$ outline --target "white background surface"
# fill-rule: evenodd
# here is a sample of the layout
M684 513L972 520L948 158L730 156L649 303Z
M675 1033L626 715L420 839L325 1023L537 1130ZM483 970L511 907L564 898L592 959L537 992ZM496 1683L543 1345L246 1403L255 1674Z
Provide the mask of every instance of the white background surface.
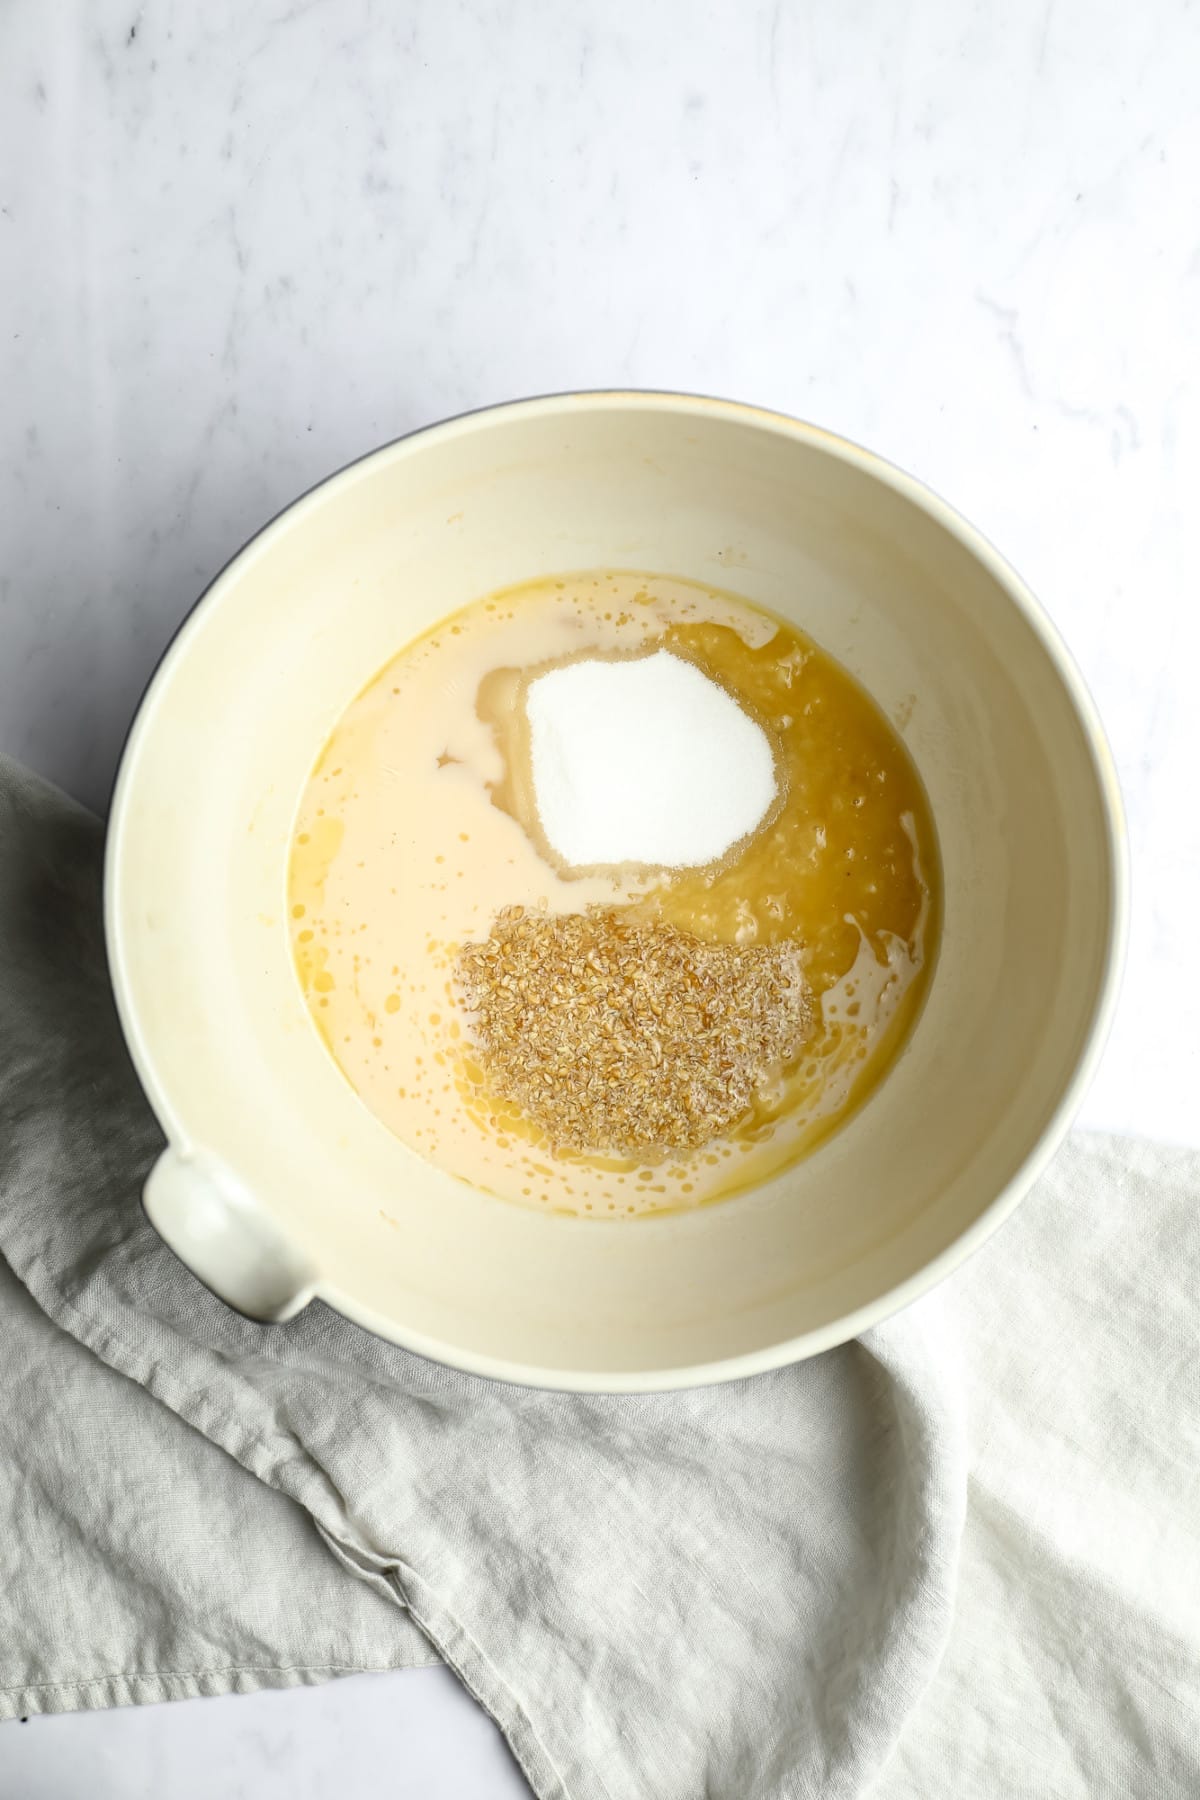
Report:
M1200 873L1197 494L1200 490L1200 13L1183 0L983 0L983 4L600 0L313 0L297 4L9 0L0 12L0 744L103 807L128 717L166 640L207 581L259 523L338 464L422 422L520 394L606 384L724 393L797 413L865 442L931 483L994 539L1038 591L1075 651L1107 721L1125 786L1136 880L1129 970L1118 1028L1084 1116L1092 1123L1197 1142ZM0 1728L2 1800L107 1800L145 1794L497 1799L524 1791L495 1733L441 1670L290 1692Z

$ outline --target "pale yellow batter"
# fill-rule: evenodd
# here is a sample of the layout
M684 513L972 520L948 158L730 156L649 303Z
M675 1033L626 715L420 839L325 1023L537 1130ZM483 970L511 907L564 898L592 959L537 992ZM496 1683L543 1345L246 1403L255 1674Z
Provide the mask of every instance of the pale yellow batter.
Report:
M573 576L495 595L466 608L402 651L349 707L313 772L297 818L288 895L296 966L316 1026L363 1101L412 1148L476 1185L518 1202L609 1219L701 1204L763 1179L810 1149L858 1105L892 1061L916 1014L929 973L939 917L936 843L924 791L897 734L848 674L792 628L733 596L678 580L621 573ZM486 936L497 911L512 904L574 912L596 903L632 907L713 941L799 941L819 1012L819 1028L797 1068L785 1071L736 1133L699 1151L644 1166L609 1159L554 1155L525 1118L489 1097L451 977L457 946ZM764 828L716 869L675 874L641 870L573 877L551 865L537 830L521 723L521 693L530 671L582 654L636 653L661 646L687 657L727 688L772 736L782 780L781 803Z

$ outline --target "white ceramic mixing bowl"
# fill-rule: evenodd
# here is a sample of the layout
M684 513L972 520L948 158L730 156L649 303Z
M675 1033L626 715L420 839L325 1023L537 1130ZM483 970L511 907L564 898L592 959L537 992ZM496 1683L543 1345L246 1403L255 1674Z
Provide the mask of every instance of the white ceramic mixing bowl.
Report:
M1063 1135L1098 1054L1114 1000L1125 911L1125 863L1118 787L1095 712L1056 634L1014 572L949 507L891 466L814 428L743 406L675 396L617 393L540 399L453 420L378 451L309 493L260 534L219 577L181 630L152 683L130 737L115 796L106 869L108 940L119 1009L137 1068L170 1144L147 1184L146 1205L161 1235L215 1292L254 1317L286 1319L315 1295L364 1326L424 1354L481 1374L579 1390L650 1389L748 1374L829 1348L913 1299L959 1263L1019 1202ZM727 587L793 620L852 671L902 728L931 799L945 866L944 938L928 1001L907 1047L868 1104L810 1158L748 1195L688 1214L621 1223L548 1216L488 1197L424 1162L375 1119L347 1084L314 1029L293 970L285 914L286 863L296 805L316 755L348 702L402 644L452 609L506 584L601 566L665 572Z

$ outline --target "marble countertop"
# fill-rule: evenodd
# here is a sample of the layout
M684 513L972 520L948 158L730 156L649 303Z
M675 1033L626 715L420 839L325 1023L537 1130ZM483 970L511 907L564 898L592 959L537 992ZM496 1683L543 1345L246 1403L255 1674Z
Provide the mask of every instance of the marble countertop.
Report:
M1194 787L1199 751L1200 228L1198 218L1200 14L1184 0L1012 0L1012 4L824 7L788 0L698 6L682 0L438 0L212 3L11 0L0 15L0 239L5 247L0 434L0 744L102 808L130 714L166 640L209 577L265 518L337 465L418 424L491 401L547 390L628 384L728 394L790 411L863 441L934 485L1002 547L1040 594L1080 661L1111 734L1127 798L1136 887L1122 1012L1084 1117L1093 1124L1200 1142L1195 1092L1200 1020L1200 814ZM339 1795L500 1796L525 1792L493 1730L439 1670L272 1695L34 1722L0 1732L0 1791L27 1800L224 1794Z

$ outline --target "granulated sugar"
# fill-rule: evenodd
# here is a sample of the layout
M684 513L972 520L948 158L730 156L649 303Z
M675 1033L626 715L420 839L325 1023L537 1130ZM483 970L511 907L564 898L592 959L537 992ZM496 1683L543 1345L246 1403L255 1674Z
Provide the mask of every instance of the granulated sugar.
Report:
M759 825L775 801L777 782L773 751L764 731L725 690L690 662L665 650L639 659L578 661L548 672L531 682L526 696L536 805L549 846L568 864L580 867L633 863L682 869L714 862Z

